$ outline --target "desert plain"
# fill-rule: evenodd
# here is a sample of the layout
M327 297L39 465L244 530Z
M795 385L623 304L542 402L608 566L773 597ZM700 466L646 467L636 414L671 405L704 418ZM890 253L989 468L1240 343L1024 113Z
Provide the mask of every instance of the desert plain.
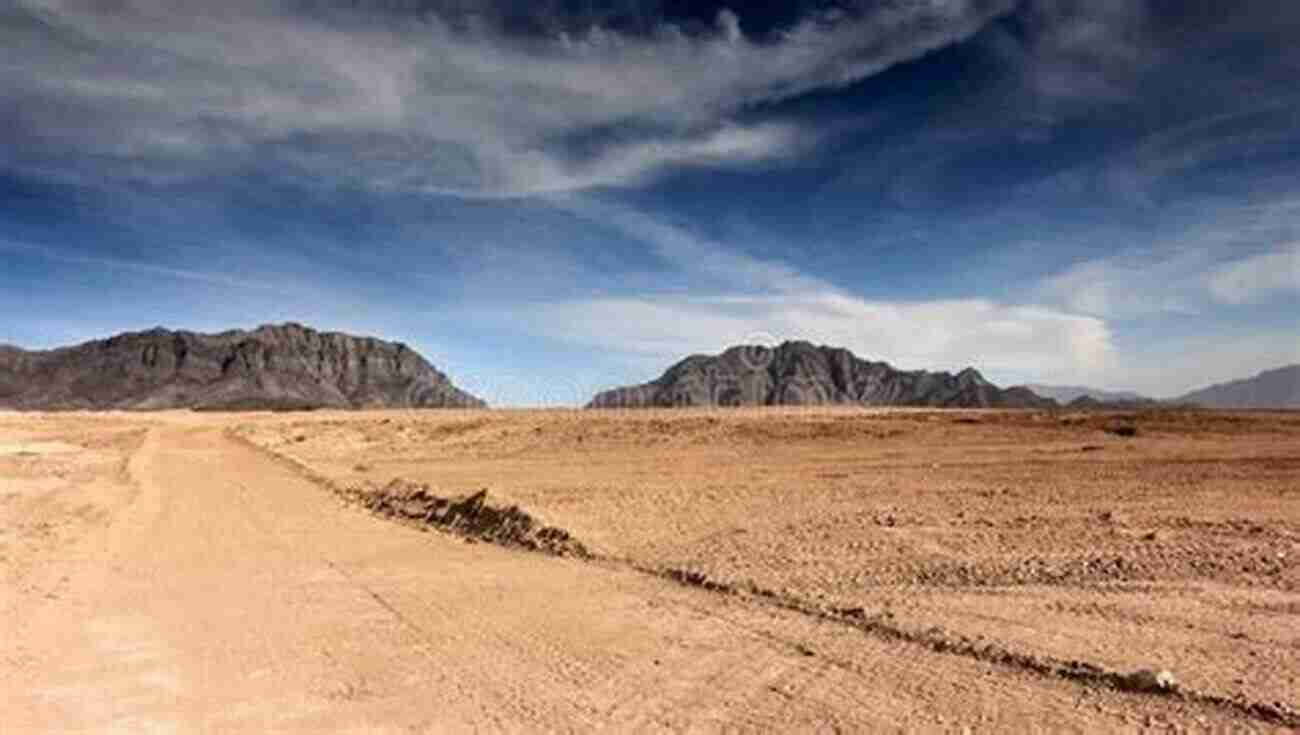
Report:
M1110 412L777 408L643 411L498 410L271 413L0 413L0 732L449 732L470 731L1095 732L1287 732L1300 723L1300 412ZM562 530L560 547L513 542L507 533L421 515L480 493L493 509L517 507L537 524Z

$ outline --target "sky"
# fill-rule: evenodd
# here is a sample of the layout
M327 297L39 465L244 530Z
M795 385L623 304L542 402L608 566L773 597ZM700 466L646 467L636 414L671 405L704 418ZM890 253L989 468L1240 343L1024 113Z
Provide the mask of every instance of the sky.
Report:
M677 359L734 345L800 339L840 346L905 369L957 370L972 364L997 383L1079 384L1165 397L1300 360L1300 4L1285 0L862 0L761 3L438 0L4 0L0 19L0 341L37 349L156 326L211 331L285 321L406 341L464 387L498 405L583 404L597 389L654 378Z

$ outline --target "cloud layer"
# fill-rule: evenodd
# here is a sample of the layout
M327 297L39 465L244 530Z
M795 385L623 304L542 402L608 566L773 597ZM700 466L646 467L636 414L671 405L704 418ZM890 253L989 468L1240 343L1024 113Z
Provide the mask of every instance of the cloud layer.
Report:
M848 347L863 356L890 360L905 368L960 368L974 364L1000 374L1067 374L1082 379L1102 377L1114 368L1115 356L1109 329L1104 320L1051 307L1002 303L980 298L905 301L865 299L788 264L747 256L685 228L636 211L581 199L565 199L557 206L644 243L671 271L682 290L619 296L593 296L535 304L499 317L538 335L582 346L667 362L694 352L715 352L735 344L801 339Z
M1300 296L1300 245L1284 243L1262 249L1256 248L1244 252L1211 247L1191 241L1185 247L1154 253L1131 253L1082 262L1043 280L1034 294L1046 303L1057 304L1074 312L1116 319L1131 319L1165 314L1192 315L1220 312L1226 307L1238 307Z
M1245 251L1229 242L1180 242L1080 263L1028 285L1022 299L948 298L920 300L864 298L789 264L744 255L689 228L609 204L567 198L557 206L642 242L671 269L679 290L611 296L601 295L538 302L494 317L545 338L626 357L651 375L687 353L714 353L732 345L798 339L848 347L864 357L888 360L903 368L956 369L975 365L1003 383L1045 382L1131 388L1162 397L1300 359L1300 343L1291 331L1263 326L1252 335L1220 320L1223 309L1300 296L1296 247L1288 244ZM1116 334L1118 325L1154 324L1158 327L1137 346ZM1171 315L1200 326L1200 333L1170 327L1164 318Z
M20 0L7 14L0 36L15 61L0 68L0 87L17 108L3 115L15 139L6 149L11 164L74 176L78 156L113 161L116 175L164 181L274 163L279 170L372 187L410 188L472 196L512 196L631 184L663 168L689 164L740 165L792 156L810 139L789 120L748 120L754 108L813 90L845 85L969 36L1015 6L1014 0L909 0L851 13L818 11L758 40L747 37L735 12L720 11L713 27L688 33L665 22L634 36L597 26L579 32L511 38L496 28L451 22L436 12L398 16L242 0L217 5L146 0L109 4L83 0Z
M713 353L735 344L768 344L787 339L800 339L846 347L872 359L887 359L906 369L959 369L972 364L999 374L1055 374L1097 379L1105 376L1115 358L1109 330L1102 320L1039 307L1012 306L981 299L913 302L874 302L837 293L808 293L766 297L664 298L611 298L541 306L518 316L541 334L607 350L615 350L672 360L691 353Z
M1291 243L1281 247L1275 252L1264 253L1225 264L1215 269L1209 276L1208 288L1211 295L1220 302L1236 305L1261 302L1280 293L1290 294L1293 300L1300 294L1300 243Z

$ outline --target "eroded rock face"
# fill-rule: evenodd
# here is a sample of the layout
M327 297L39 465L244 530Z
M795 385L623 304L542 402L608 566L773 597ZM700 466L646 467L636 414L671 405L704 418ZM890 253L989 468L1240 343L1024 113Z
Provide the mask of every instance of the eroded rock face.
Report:
M1002 389L985 380L976 370L969 368L958 373L895 370L887 363L862 360L846 349L812 345L806 342L786 342L778 347L738 346L715 356L691 356L671 367L660 379L642 385L619 388L598 394L590 403L589 408L624 408L689 406L822 405L849 404L884 406L984 407L1050 407L1056 404L1023 388Z
M24 409L158 409L181 408L240 409L403 407L482 407L483 401L457 388L421 356L403 344L333 332L322 332L291 323L243 331L202 334L158 328L48 351L26 351L8 347L0 349L0 407Z

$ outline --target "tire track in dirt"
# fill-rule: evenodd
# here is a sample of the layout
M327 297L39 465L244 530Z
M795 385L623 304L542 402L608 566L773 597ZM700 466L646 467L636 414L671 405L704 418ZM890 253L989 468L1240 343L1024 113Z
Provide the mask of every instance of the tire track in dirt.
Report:
M601 712L602 724L632 729L671 721L686 722L709 716L696 710L713 707L710 694L720 691L737 691L744 682L762 679L757 699L774 690L765 683L772 676L760 677L755 666L772 666L771 658L759 649L776 652L800 662L795 668L782 669L774 675L797 675L814 667L821 671L834 665L811 658L803 647L760 628L745 626L711 612L702 606L686 606L704 622L711 622L738 631L754 641L741 648L714 651L705 657L676 662L674 671L683 676L654 691L623 686L623 681L605 682L604 690L615 691L630 689L636 693L604 708L594 704L592 709ZM517 642L530 637L526 625L510 626L513 636L501 637L499 643L527 655L527 649L541 645L547 654L536 663L570 677L574 669L582 673L581 686L593 686L600 676L556 645L531 640L526 648ZM340 486L293 459L267 450L234 434L234 440L269 457L298 474L326 488L351 505L366 506L366 496L350 488ZM613 571L628 571L651 576L627 561L593 555L580 547L576 554L570 546L543 546L533 549L559 556L575 557ZM504 542L490 530L457 525L449 535L518 547L518 543ZM395 513L376 512L371 508L372 514L422 530L448 528ZM427 516L426 508L447 505L426 493L415 492L419 519ZM732 707L727 714L729 723L755 718L755 707ZM853 698L845 694L837 699L850 712ZM768 709L773 717L780 711L774 699ZM861 679L851 668L840 667L843 673ZM509 522L514 516L494 513ZM395 492L404 492L410 488L397 488Z
M382 595L334 560L325 555L318 555L319 563L331 573L355 590L358 595L367 598L386 612L397 625L403 628L421 644L416 648L426 652L432 650L436 645L430 633L403 613ZM249 497L251 490L243 483L236 483L238 500L242 511L240 515L246 525L286 556L293 554L293 546L285 537L285 533L277 531L269 524L258 518ZM367 628L367 637L373 646L380 642L379 634ZM354 696L355 687L345 684L342 692L343 696ZM265 648L269 653L274 648L268 643Z
M697 605L677 603L698 615L702 623L713 623L735 632L737 638L754 640L753 644L742 648L717 651L702 661L685 662L685 668L701 672L698 677L686 677L693 685L676 688L670 697L657 697L649 714L615 721L629 726L647 725L647 719L666 720L671 714L696 713L702 705L707 706L706 713L686 718L689 722L700 719L731 723L780 721L781 712L799 703L827 713L842 713L830 725L832 730L864 731L879 728L879 721L853 718L850 714L862 708L862 692L871 688L872 678L857 668L831 657L816 655L804 644L773 632L764 626L745 623L735 616ZM757 681L760 688L752 692L750 697L723 715L716 706L700 697L698 681L703 681L705 690L734 691L736 681ZM638 697L621 703L611 714L634 713L644 709L646 697ZM763 656L760 649L784 654L789 665L780 666L772 656ZM852 690L844 684L851 679L862 686ZM899 661L890 660L890 668L898 669ZM769 692L777 694L779 699L764 696Z
M418 606L424 598L400 600L365 580L362 576L326 555L316 552L321 565L363 597L381 609L400 627L407 632L421 654L430 662L440 662L437 652L442 642L437 635L418 622L415 616L403 611L403 607ZM500 727L507 727L509 722L505 717L512 716L518 721L534 721L547 714L527 705L529 698L521 688L512 688L490 709L484 709L485 721L493 721ZM507 636L498 631L479 624L475 620L462 617L456 632L477 641L491 640L494 645L519 648L518 642L528 636ZM456 690L458 698L469 700L483 693L487 679L495 679L493 686L511 686L508 676L484 677L472 682L457 676L444 676L439 679L439 687ZM256 517L248 503L243 517L262 535L287 554L293 553L294 547L283 534ZM557 647L551 645L539 661L552 662L564 660L567 656ZM451 608L439 609L437 617L446 619L456 614ZM584 720L573 712L566 711L561 714L577 724ZM368 636L371 645L378 646L383 643L377 634L371 632ZM240 483L241 498L249 491L246 485ZM573 666L580 665L573 659Z
M337 531L332 514L289 531L278 527L290 515L304 518L315 514L287 513L289 507L262 501L254 511L250 503L243 514L257 525L258 533L293 558L314 557L325 572L356 592L356 596L391 620L405 641L401 649L418 654L427 664L413 668L410 660L402 664L403 676L391 674L385 678L432 677L431 690L463 707L476 708L475 721L508 730L512 723L583 722L582 713L567 702L529 696L527 682L506 667L497 655L473 661L448 659L440 653L448 648L499 651L506 647L519 652L521 659L543 661L551 658L529 649L526 636L511 636L451 606L437 606L438 595L414 595L397 579L369 579L359 557L350 564L331 555L328 542L317 542L312 536L330 537ZM362 636L362 648L376 651L392 649L394 632L381 635L372 624L353 627L349 637ZM424 622L456 620L456 625L430 629ZM271 479L265 490L274 496L276 485ZM376 692L361 692L366 697L378 696Z
M1144 696L1159 696L1222 709L1272 725L1300 730L1300 711L1286 702L1266 703L1202 692L1179 686L1166 688L1150 686L1148 672L1122 673L1082 661L1067 661L1053 657L1014 651L996 643L976 641L960 635L953 636L938 628L915 630L891 622L883 615L867 616L863 608L826 610L823 606L790 595L754 587L748 589L714 581L701 574L674 569L659 569L631 565L643 573L655 575L679 584L696 587L714 594L736 596L766 605L772 605L816 619L848 626L871 636L925 647L937 653L969 658L1040 676L1100 686Z
M751 681L758 675L745 667L755 658L769 662L765 665L783 670L784 664L774 658L796 659L802 667L801 657L755 636L753 641L737 641L731 626L714 625L723 634L718 644L722 649L701 660L681 659L672 672L683 697L663 703L664 687L645 687L636 671L629 677L623 673L627 663L616 659L602 668L591 666L588 655L576 656L547 637L537 635L527 615L493 621L492 628L482 628L484 640L493 639L484 649L508 650L523 670L552 672L555 680L573 683L569 693L577 707L565 717L571 725L605 726L615 711L638 723L671 720L679 725L698 718L707 718L721 687L734 699L761 702L762 706L727 706L727 722L750 722L753 727L762 727L763 718L775 718L782 708L777 697L760 682ZM462 630L481 630L473 617L466 618L463 601L458 607L438 606L438 596L389 599L397 607L440 607L437 617L460 621L455 625ZM510 690L511 698L521 702L537 701L529 683L505 676L500 678L507 686L513 681L519 688ZM622 704L611 707L605 702L612 696L623 697ZM681 617L681 605L673 602L673 617ZM842 697L840 704L851 710L851 697ZM609 566L610 572L627 573L627 568ZM699 614L700 619L707 623L711 616ZM638 608L632 615L643 614Z
M826 724L818 718L835 712L841 726L857 731L875 730L883 724L878 710L865 720L844 714L861 710L862 693L878 687L850 668L838 667L800 652L798 645L754 625L745 625L710 610L713 605L692 604L675 598L671 604L677 615L689 611L697 619L690 623L691 638L706 634L728 642L715 648L705 647L702 657L674 647L655 651L656 665L672 675L648 687L620 672L627 664L619 664L612 679L582 664L584 681L576 682L589 690L581 699L589 703L593 725L618 729L661 726L684 727L710 718L731 724L748 723L751 728L768 729L794 708L806 726ZM507 631L496 631L502 645L544 668L566 670L577 660L555 645L545 645L547 655L537 660L521 641L531 637L522 616L518 625L509 625ZM291 459L251 444L251 448L344 498L346 491ZM817 681L829 685L792 709L789 697L805 692ZM594 558L590 563L614 572L636 572L624 564ZM787 680L807 682L780 692L773 682ZM435 605L436 598L403 600L403 604ZM716 698L725 691L731 701L719 710ZM846 676L861 683L853 687L845 687ZM516 696L526 702L530 692L521 689ZM447 606L442 616L449 617L458 612ZM404 524L428 531L428 525ZM474 620L465 620L464 625L473 629Z
M319 556L320 563L360 593L368 597L391 616L399 624L405 627L417 637L429 642L430 638L426 631L406 616L381 595L327 556ZM266 524L259 521L251 511L247 496L251 492L244 483L236 483L237 494L243 511L241 515L246 524L283 553L288 553L292 547L279 534Z
M1161 689L1151 686L1139 672L1119 672L1082 661L1061 659L1013 650L994 642L972 639L937 628L918 630L897 624L881 614L869 615L864 608L832 609L811 601L747 584L738 585L711 579L702 573L673 568L648 566L630 559L594 554L583 554L578 557L588 563L633 571L681 586L758 605L794 613L821 622L845 626L879 640L923 648L935 653L968 659L1043 678L1077 683L1142 697L1155 697L1190 705L1207 707L1274 726L1300 729L1300 714L1293 705L1283 702L1266 703L1193 690L1184 687ZM750 667L757 656L716 652L687 680L715 688L732 683L732 678L750 680L758 678ZM258 444L230 430L228 437L269 457L327 489L349 503L364 505L361 492L354 488L341 486L299 461ZM646 725L667 710L682 710L685 703L669 697L655 700L657 707L647 713L642 702L649 697L635 697L616 706L609 714L615 717L615 722L632 727ZM431 524L390 511L373 513L388 520L445 533L497 542L495 538L463 533L461 529ZM619 711L635 712L631 720L618 719ZM526 549L548 554L546 548ZM819 656L814 652L806 652L809 657ZM801 644L783 642L796 647ZM504 546L519 546L508 542Z

